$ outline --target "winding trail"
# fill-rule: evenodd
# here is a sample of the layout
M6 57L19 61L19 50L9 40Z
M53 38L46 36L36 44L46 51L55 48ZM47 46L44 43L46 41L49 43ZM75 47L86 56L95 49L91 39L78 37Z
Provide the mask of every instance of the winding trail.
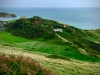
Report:
M56 33L55 33L56 36L64 42L67 42L72 43L58 34Z

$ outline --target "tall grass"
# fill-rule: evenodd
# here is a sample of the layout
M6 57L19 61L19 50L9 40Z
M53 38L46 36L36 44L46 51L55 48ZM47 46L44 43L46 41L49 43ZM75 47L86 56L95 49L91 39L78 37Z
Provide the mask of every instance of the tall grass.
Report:
M16 56L12 54L11 54L7 56L6 56L2 54L0 54L0 75L55 75L55 74L45 68L42 67L39 63L32 59L28 57L24 57L21 55Z

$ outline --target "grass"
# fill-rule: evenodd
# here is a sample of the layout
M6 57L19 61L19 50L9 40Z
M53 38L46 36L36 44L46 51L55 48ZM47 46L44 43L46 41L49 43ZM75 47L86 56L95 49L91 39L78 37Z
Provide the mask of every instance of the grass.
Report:
M54 72L55 74L57 74L57 75L99 75L100 74L100 66L99 65L100 65L99 61L100 62L100 58L96 57L95 55L92 55L92 52L93 54L95 53L96 55L98 52L97 53L95 52L96 50L99 51L99 48L100 48L99 46L99 44L95 44L93 42L89 41L89 39L85 37L87 36L87 33L85 33L86 32L78 29L74 29L75 30L75 32L72 30L72 32L70 32L70 30L68 30L66 31L66 29L61 33L61 34L57 33L62 36L62 37L71 42L71 43L68 43L67 42L66 43L61 40L61 39L58 38L58 37L55 37L55 36L52 39L50 38L49 39L45 38L45 36L43 37L38 39L38 38L33 40L29 40L29 39L21 38L21 37L16 37L16 36L14 36L9 33L5 31L2 31L0 32L0 44L2 44L3 45L3 47L2 46L0 46L0 51L3 53L4 52L8 54L8 52L12 52L13 51L16 55L20 53L22 49L24 56L30 56L31 58L23 57L22 55L21 58L23 58L23 60L26 60L24 61L25 63L22 62L22 60L20 60L20 62L17 62L17 59L19 59L20 58L20 55L18 57L15 57L15 56L11 55L10 56L6 56L6 57L10 57L10 59L12 58L14 58L14 59L12 59L11 64L12 62L15 64L12 64L12 66L10 67L10 70L7 71L8 73L12 73L12 75L13 75L14 73L16 73L17 70L19 70L18 73L21 71L22 74L23 72L26 73L24 75L27 74L30 75L30 74L32 75L31 73L34 73L34 72L31 72L34 71L32 68L29 70L29 68L35 65L33 65L30 62L34 62L33 64L35 63L38 64L38 65L35 66L37 68L37 66L38 66L38 69L35 70L35 71L38 71L36 73L38 73L37 75L44 75L44 73L51 73L51 71ZM82 50L87 50L85 51L87 54L83 54L78 50L78 48L81 48ZM22 67L24 66L25 67L25 70L22 70L20 69ZM89 56L88 53L91 53ZM34 61L33 58L37 61ZM3 69L4 72L6 69ZM27 70L27 66L29 66ZM35 62L38 61L39 63ZM49 70L45 69L48 68ZM98 47L98 50L97 50L97 47ZM95 49L95 51L92 50ZM13 68L13 65L14 65L14 68ZM21 66L20 68L18 66ZM96 41L96 39L94 39ZM30 52L29 54L28 52ZM28 62L27 60L29 60ZM42 64L42 66L40 64ZM43 68L42 66L44 66ZM50 72L49 70L51 70ZM50 74L50 75L52 75L52 74ZM41 69L42 69L42 72Z
M28 57L24 57L21 55L16 56L12 54L7 56L6 56L2 54L0 54L0 75L56 75L50 72L50 71L45 68L42 67L39 63L32 59Z
M52 54L56 57L55 58L59 56L59 58L60 58L64 59L62 58L66 59L64 58L69 59L75 59L85 61L90 61L95 62L96 61L100 61L100 59L98 58L83 54L79 52L76 48L71 46L72 45L58 45L44 42L40 41L36 41L32 42L22 43L17 43L15 44L16 46L30 51L43 53Z
M88 39L95 42L100 43L100 29L95 29L97 30L86 30L86 33L88 33L87 36Z
M92 64L90 66L90 62L87 66L87 63L84 63L84 64L80 62L78 63L76 65L75 62L69 63L70 62L66 62L66 64L57 63L51 62L43 62L44 67L46 64L46 68L48 68L53 71L57 73L57 75L99 75L100 74L99 70L100 68L95 68L97 67L96 66ZM64 61L58 60L62 62ZM80 65L79 63L80 63L82 64ZM99 67L99 65L97 66Z
M49 55L46 57L56 59L61 59L69 61L72 61L66 57L62 56L54 55Z
M8 53L12 52L16 55L18 55L22 53L23 53L23 56L27 57L31 57L31 58L36 60L38 62L44 67L48 69L57 75L99 75L100 73L100 63L96 62L90 62L84 61L74 60L70 59L72 60L64 60L61 58L60 60L58 55L57 57L56 55L56 58L50 58L52 57L48 58L48 56L52 56L52 55L37 53L26 51L25 51L22 49L16 47L6 46L0 45L0 52L7 54L10 54Z
M0 43L6 43L11 44L16 43L29 42L30 40L24 38L18 37L11 35L12 34L5 31L0 31Z
M36 52L45 53L54 55L53 58L59 57L61 60L61 58L63 59L67 58L65 59L75 59L85 61L90 61L94 62L96 61L100 61L100 59L96 57L91 56L80 53L78 49L74 47L70 44L68 43L63 43L59 38L57 42L57 38L48 40L41 40L43 41L37 40L31 40L19 37L14 36L9 33L5 31L1 31L0 34L0 43L6 46L11 46L9 45L14 46L21 48L22 48L29 51Z
M88 37L83 37L79 36L81 37L76 36L76 34L71 35L73 34L69 34L59 33L59 35L66 39L71 41L77 48L82 48L87 52L91 54L95 54L96 55L100 54L100 49L99 51L100 47L100 44L98 44L92 41L89 41L91 40L86 38ZM74 37L73 38L73 36L74 36ZM93 38L94 38L94 37L93 36ZM95 46L95 47L94 48L94 46Z

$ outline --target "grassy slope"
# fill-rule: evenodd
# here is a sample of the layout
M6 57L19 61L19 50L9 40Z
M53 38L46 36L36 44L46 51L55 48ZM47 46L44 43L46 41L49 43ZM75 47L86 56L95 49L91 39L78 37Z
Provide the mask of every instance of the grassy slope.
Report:
M26 56L27 58L27 56L32 58L40 63L41 63L41 65L45 67L58 75L67 75L65 74L70 75L99 75L100 71L100 65L99 67L100 63L94 62L87 62L75 60L68 61L70 60L55 59L53 58L48 58L49 54L44 54L36 53L28 51L26 51L20 48L15 47L7 46L0 45L0 52L3 53L9 54L10 53L17 54L15 55L23 54L23 56Z
M0 31L0 43L6 43L10 44L17 43L28 42L31 41L27 39L14 36L9 33L5 31Z
M45 37L47 37L48 38L46 35L49 35L47 33L44 33L44 36L45 36L44 38L42 36L40 38L36 40L37 41L36 45L39 45L40 49L39 48L35 48L38 46L35 47L32 45L32 48L30 46L27 45L31 43L26 43L24 44L24 43L22 43L20 44L20 47L24 47L24 48L27 47L27 49L29 49L29 50L35 50L35 51L46 52L46 53L52 53L52 52L55 52L56 50L59 50L58 52L58 56L59 54L64 56L69 56L69 54L72 54L70 57L73 57L73 55L75 55L76 53L77 57L74 57L75 59L80 59L80 58L77 58L80 57L80 55L79 54L81 54L81 57L82 57L82 54L79 52L80 50L79 49L83 50L84 52L87 52L89 55L96 56L97 57L98 55L100 55L100 44L93 41L93 40L90 39L90 36L91 38L95 38L95 36L91 35L91 33L88 32L80 29L67 25L65 27L63 27L63 24L56 24L56 23L53 23L50 21L49 20L46 20L46 21L44 20L45 22L42 23L44 24L43 26L39 25L41 30L42 29L44 25L47 25L48 22L50 22L49 24L49 28L45 32L49 32L53 34L52 32L53 32L53 30L55 28L55 26L61 28L64 31L60 33L57 33L57 35L56 38L52 36L49 37L49 39L47 39ZM27 34L29 34L30 32L29 33L26 32L26 34L23 33L23 31L21 32L21 35L23 35L22 37L30 38L28 36L30 36L31 39L31 35L29 35L27 36ZM20 34L17 34L17 33L20 33L19 31L20 30L20 27L19 27L19 30L17 32L15 31L15 34L20 36ZM55 45L57 45L57 46L62 46L62 48L59 48L59 49L55 48L56 47ZM34 32L34 34L32 33L31 34L36 35L38 34L38 32L35 32L33 31ZM52 26L53 25L54 28L52 28L52 30L49 31L49 28L51 28ZM41 43L37 43L41 41L39 39L41 39L42 38L42 42ZM65 45L64 42L65 40L68 41ZM38 26L36 27L37 30L36 31L38 31L38 29L39 29ZM21 20L18 20L18 24ZM49 47L48 44L45 43L49 43L50 44ZM69 54L68 55L66 55L68 52L69 51ZM27 25L27 21L26 20L24 22L26 22ZM66 48L62 49L63 47L66 47ZM70 53L71 52L75 53L75 54ZM47 46L47 48L45 48L45 46ZM63 39L60 39L60 38L63 38ZM97 39L97 42L99 39ZM33 26L35 26L34 24ZM34 30L33 28L32 30ZM52 37L53 39L51 39ZM37 41L37 40L39 40L39 41ZM33 44L32 42L31 44ZM19 45L17 44L17 46ZM50 46L51 44L52 46ZM49 50L48 48L50 48ZM40 45L43 44L43 45ZM44 49L43 46L44 46ZM82 59L82 60L85 58ZM15 23L17 22L17 21ZM46 28L46 26L45 27ZM25 30L25 31L27 31ZM98 32L96 31L96 32ZM24 36L24 35L26 35ZM34 37L32 36L32 37ZM44 42L44 41L46 41ZM69 43L71 43L69 44ZM51 48L51 47L53 47ZM73 47L75 47L73 48ZM84 57L86 57L84 56ZM22 21L23 22L23 21ZM45 23L46 23L46 24ZM8 24L9 25L9 24ZM16 24L15 25L16 25ZM56 24L56 25L55 24ZM32 28L32 27L31 27ZM23 29L24 29L24 28ZM44 30L45 30L45 29ZM31 31L32 32L32 31ZM96 40L96 39L95 40ZM58 45L59 44L59 45ZM25 45L25 46L24 45ZM66 46L67 46L67 47ZM43 48L43 49L42 48ZM60 50L59 49L60 49ZM75 52L74 52L75 51ZM61 54L62 53L62 54ZM57 55L57 54L56 55ZM78 54L78 55L77 55ZM79 56L78 55L79 55Z
M11 44L10 45L22 48L26 50L32 51L45 53L52 54L52 55L48 57L54 58L58 58L56 57L64 59L71 59L69 58L74 59L86 61L97 61L100 59L95 57L94 57L83 54L78 51L77 48L73 47L71 44L62 42L59 38L58 40L56 36L54 39L41 41L37 40L29 40L24 38L16 37L7 32L3 31L1 32L0 33L0 43L4 44L2 45L7 45Z
M100 54L100 44L96 43L96 41L100 42L98 41L100 37L96 39L95 40L95 41L90 39L89 37L94 38L96 38L95 35L94 35L88 31L88 32L81 30L73 27L69 28L75 30L73 32L69 32L69 33L63 30L65 32L61 33L58 34L67 40L73 43L76 47L84 49L84 50L90 54L96 55ZM95 33L97 36L99 34L100 35L99 33ZM93 41L94 41L94 42L93 43Z
M100 60L99 58L90 56L87 54L93 54L93 56L99 53L99 49L97 51L97 46L96 48L95 46L96 50L88 47L96 44L96 46L99 44L93 43L96 42L100 43L99 31L84 31L73 27L69 27L72 31L71 33L67 31L64 28L62 33L56 33L59 35L63 38L68 41L67 43L63 41L59 37L55 37L52 39L44 39L43 37L39 39L31 40L14 36L9 33L5 31L1 31L0 34L0 44L4 45L2 46L0 46L0 51L3 50L3 52L7 52L5 51L11 49L10 52L12 52L13 47L11 46L16 46L17 48L14 48L14 54L16 50L20 50L19 48L21 48L27 51L36 52L36 53L39 52L38 54L42 54L43 52L43 55L47 55L45 60L45 58L42 59L42 56L40 56L40 60L36 55L35 58L37 57L37 61L41 62L42 64L43 65L48 68L55 72L57 72L58 75L67 75L65 74L72 75L79 75L77 74L87 75L91 74L92 75L99 75L100 70L99 63L95 62L88 62L91 61L96 61ZM78 60L73 60L72 62L72 59L76 59ZM91 41L95 41L93 42L91 43ZM6 50L3 48L7 48ZM18 51L17 53L19 54ZM87 53L82 53L85 52ZM49 60L46 59L48 58ZM83 61L78 61L81 60ZM95 37L94 35L95 33ZM80 47L80 51L79 49ZM72 43L69 43L70 42ZM47 54L44 54L45 53ZM63 59L65 60L62 60ZM83 62L84 61L86 62Z
M28 55L34 59L35 59L39 62L45 67L51 70L57 74L58 75L64 75L68 74L69 75L74 75L72 74L77 75L79 74L84 75L90 75L88 74L96 75L94 74L99 75L100 67L99 68L100 63L94 62L88 62L78 61L78 60L91 61L97 61L98 59L99 58L94 58L90 56L82 54L75 48L71 45L72 44L62 42L61 39L60 39L56 37L55 38L50 40L44 40L43 38L41 42L40 40L42 39L34 40L29 40L27 39L14 36L9 33L5 31L1 31L0 34L0 44L3 44L1 45L0 46L0 52L1 52L5 53L4 52L8 53L12 52L16 54L16 53L18 54L22 53L17 51L22 51L24 55L25 52L25 56L27 56L27 50L32 51L30 52L39 52L38 54L40 54L39 55L30 54L28 54ZM40 55L41 54L42 51L43 55L43 56ZM73 59L79 59L76 61L77 60L72 60ZM16 46L17 47L12 47L12 46ZM22 50L23 48L25 50ZM69 59L71 58L71 61ZM69 32L68 34L70 35ZM48 54L43 54L46 53ZM66 60L61 60L64 59ZM22 49L20 49L21 47ZM37 53L34 53L36 54L37 54Z
M91 36L88 36L89 39L98 43L100 43L100 29L95 29L97 30L87 30L87 32L91 33L89 35Z

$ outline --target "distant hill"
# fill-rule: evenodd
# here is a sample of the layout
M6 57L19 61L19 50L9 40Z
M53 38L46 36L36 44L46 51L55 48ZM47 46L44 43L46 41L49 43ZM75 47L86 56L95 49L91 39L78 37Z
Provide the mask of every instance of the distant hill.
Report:
M13 17L18 17L14 14L5 12L0 12L0 17L10 18Z
M48 43L59 44L65 45L76 49L82 53L82 54L86 54L87 56L87 54L95 57L100 57L100 37L95 35L94 34L93 32L95 32L96 35L96 33L97 31L99 35L99 30L91 31L93 30L84 30L76 28L72 26L62 24L52 20L43 19L43 18L37 16L33 16L35 17L24 19L19 19L13 22L9 22L7 25L8 31L14 35L17 36L24 37L30 39L35 39L33 38L40 39L42 40L40 41L45 41L45 42L47 41ZM66 48L65 52L66 51L71 49L67 48ZM78 57L79 59L78 55L76 58Z

